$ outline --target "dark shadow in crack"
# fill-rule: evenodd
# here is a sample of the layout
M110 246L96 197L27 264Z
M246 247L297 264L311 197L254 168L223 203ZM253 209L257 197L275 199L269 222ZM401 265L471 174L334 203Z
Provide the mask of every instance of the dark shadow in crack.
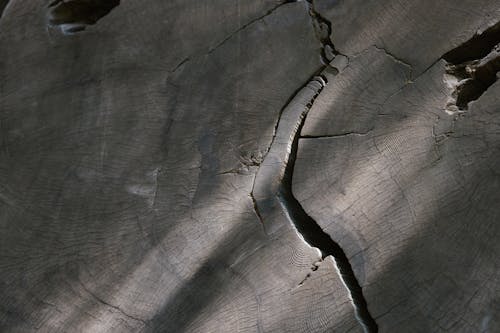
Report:
M343 280L352 298L356 314L360 323L364 328L366 332L374 333L379 331L376 323L369 312L367 304L361 287L355 275L349 260L345 253L338 243L335 242L330 235L323 231L316 221L306 213L299 202L294 196L292 190L292 184L294 167L296 162L299 138L304 122L307 117L299 125L292 144L290 154L278 196L283 205L286 209L292 222L297 230L304 238L304 239L310 246L318 248L321 252L323 258L330 256L334 258Z
M7 5L10 0L0 0L0 17L2 17L3 13L3 12L5 9Z
M500 56L496 56L496 57L472 69L471 77L464 80L463 84L460 84L457 88L456 95L457 93L456 102L457 107L461 110L467 110L470 102L474 101L480 98L486 90L497 81L497 72L500 71Z
M54 26L59 26L63 32L69 34L84 30L88 25L92 25L94 24L103 17L110 13L110 11L120 4L120 0L71 0L67 1L61 0L55 0L49 4L47 16L49 25Z
M497 80L497 74L500 70L500 22L489 29L480 34L476 34L470 39L461 45L445 54L442 58L450 64L447 69L448 74L455 76L459 82L453 94L456 106L459 110L467 110L470 102L479 99L484 92Z
M483 32L475 35L467 41L454 49L446 53L442 58L451 63L456 65L465 62L483 58L490 53L490 52L500 41L500 22L499 22Z

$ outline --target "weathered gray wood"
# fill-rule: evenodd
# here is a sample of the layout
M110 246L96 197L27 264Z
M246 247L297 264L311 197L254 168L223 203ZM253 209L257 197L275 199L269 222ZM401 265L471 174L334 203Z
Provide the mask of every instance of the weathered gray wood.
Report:
M496 0L433 1L397 0L325 0L305 1L265 0L85 0L0 2L0 332L299 332L496 332L500 330L500 247L499 108L500 84L495 80L499 68L500 8Z
M315 7L323 16L331 22L333 32L331 38L337 49L348 56L353 56L375 45L386 50L398 58L413 65L415 75L419 74L430 66L445 53L466 41L473 35L498 22L500 14L500 9L496 1L488 0L463 0L459 1L449 0L423 0L419 1L411 0L354 0L350 1L340 0L315 0Z
M257 168L271 142L282 107L322 67L320 53L322 45L316 38L307 2L284 4L277 1L125 1L83 31L71 31L47 21L47 2L12 0L0 22L1 98L0 219L0 330L7 332L289 332L360 331L349 296L330 257L325 260L289 227L272 236L267 236L257 216L250 196Z
M383 332L496 332L499 328L500 271L498 265L500 247L498 243L500 210L499 149L500 145L499 110L500 83L495 83L477 100L469 103L468 110L452 112L447 108L453 89L448 83L449 77L443 59L415 79L408 81L408 67L393 57L375 48L369 48L350 60L349 66L336 77L335 83L326 87L309 113L299 145L293 184L294 193L306 211L344 248L363 289L369 309Z

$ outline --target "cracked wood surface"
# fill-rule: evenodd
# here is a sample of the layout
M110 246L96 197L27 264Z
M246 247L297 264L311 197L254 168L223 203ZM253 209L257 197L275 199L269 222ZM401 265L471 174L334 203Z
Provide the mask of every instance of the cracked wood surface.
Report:
M449 64L444 60L435 61L429 69L419 73L417 68L424 68L428 62L414 65L402 60L398 54L373 46L350 57L348 67L323 91L310 111L302 132L293 181L293 192L308 214L317 221L326 232L336 236L349 259L362 288L370 311L382 332L495 332L499 330L500 269L498 263L500 248L498 244L500 211L499 149L500 145L499 100L500 85L489 77L498 70L496 66L497 56L494 50L482 60L470 63L472 76L481 81L481 66L488 66L487 80L476 100L469 101L466 111L458 105L450 112L450 101L457 104L456 87L449 83ZM447 44L449 36L445 35L430 40ZM389 38L382 34L376 38Z
M95 24L69 35L47 23L47 3L12 0L0 22L0 44L2 77L1 94L0 224L1 228L0 287L0 329L9 332L289 332L360 331L348 294L331 259L322 261L318 252L305 244L291 227L268 237L263 231L250 196L257 167L272 140L275 125L288 99L321 68L321 42L317 39L308 4L271 1L151 1L146 7L142 1L124 1Z
M419 74L430 66L445 53L466 41L477 32L481 31L498 22L500 8L497 1L491 0L442 0L438 1L430 0L417 1L413 0L354 0L350 1L340 0L315 0L315 7L332 25L332 34L331 38L338 51L349 56L353 56L374 45L387 50L387 52L411 64L414 68L415 75Z
M0 1L0 180L0 332L376 332L377 326L364 327L352 286L339 262L349 266L380 332L495 332L500 330L499 208L499 83L495 81L498 64L496 35L477 44L476 38L500 21L500 9L496 1L330 0L301 1L271 0L148 1L128 0ZM308 116L303 125L287 111L297 93L319 72L330 82L300 113ZM261 203L280 190L280 182L289 193L283 208ZM488 52L464 59L468 51L488 44ZM462 86L474 82L472 98L460 96ZM339 248L330 253L318 237L328 238ZM307 217L295 224L292 205ZM277 155L277 168L265 158Z
M452 115L445 112L448 91L443 81L444 63L439 63L425 75L390 98L370 119L372 130L364 135L357 135L354 128L345 127L346 135L321 138L305 138L300 141L293 186L294 193L305 209L329 234L337 236L349 259L364 291L368 306L381 331L440 332L451 330L455 332L498 331L500 294L498 258L500 251L497 240L498 236L500 179L498 173L499 159L498 94L500 86L496 83L464 114ZM332 104L330 114L342 116L343 112Z

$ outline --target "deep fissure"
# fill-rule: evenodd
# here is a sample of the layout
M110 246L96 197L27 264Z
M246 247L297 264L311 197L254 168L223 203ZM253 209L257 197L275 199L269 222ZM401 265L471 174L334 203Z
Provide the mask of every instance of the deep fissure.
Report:
M9 2L9 0L0 0L0 19L3 15L3 13Z
M321 52L321 58L324 65L328 65L332 61L335 56L340 54L336 49L331 39L332 30L330 22L326 19L318 12L315 9L313 0L306 0L309 10L309 14L311 18L313 26L316 36L322 45Z
M265 229L266 219L270 209L277 209L278 206L268 202L275 200L279 201L281 209L284 209L289 221L307 244L320 250L323 259L332 256L340 272L340 276L350 295L358 321L365 331L369 333L378 332L378 326L368 310L368 306L348 258L343 250L318 224L314 219L307 214L292 192L292 182L294 167L296 160L300 134L308 112L316 98L327 83L326 78L319 74L294 94L280 112L271 143L257 172L251 195L254 205L254 209ZM317 72L322 73L337 55L343 56L335 48L331 40L331 24L315 10L313 0L307 0L309 11L316 36L322 44L321 58L325 66ZM300 95L302 91L307 88L315 90L315 94L307 100L303 100L307 93ZM290 123L290 118L285 123L287 127L283 128L282 123L285 115L288 119L287 109L295 118L295 123ZM286 138L289 142L285 145L276 138ZM320 88L312 88L311 83L320 83ZM310 272L299 285L303 284L311 275ZM273 163L266 164L266 158L271 158ZM299 114L294 108L302 109ZM277 188L271 184L279 183ZM278 149L272 149L275 144ZM261 171L264 176L260 177ZM269 157L270 153L275 155ZM255 191L260 197L256 196Z
M471 61L483 58L500 42L500 21L494 25L481 33L475 34L472 38L446 53L442 58L448 62L455 65L469 61Z
M284 133L279 133L280 129L287 135L293 133L289 137L290 141L286 147L288 154L279 164L273 164L265 165L266 156L258 171L262 168L284 168L283 173L268 171L262 173L278 176L278 179L273 178L263 185L271 187L274 181L278 181L279 185L276 192L268 194L272 197L260 200L254 196L255 185L251 195L254 202L254 208L262 224L266 224L264 213L268 207L259 207L259 201L265 205L266 200L278 200L293 226L308 245L320 249L323 259L329 256L333 257L340 272L340 276L350 295L358 321L367 333L378 332L378 326L368 310L368 306L348 258L342 248L319 226L315 220L306 213L292 192L292 180L297 154L300 133L309 110L326 83L326 78L321 77L311 80L321 83L321 87L309 101L300 101L306 109L301 115L297 117L295 123L288 125L294 128L284 128L280 126L287 109L279 117L275 135L267 154L273 151L276 136L282 137ZM290 103L297 103L295 96ZM257 175L256 183L261 180ZM276 144L280 145L280 139Z
M300 133L306 118L305 116L298 125L297 135L293 139L292 147L278 195L278 197L286 209L291 221L307 243L311 246L317 248L321 251L323 259L331 255L334 259L341 274L341 277L349 291L352 299L359 322L362 324L366 332L378 332L378 327L368 310L368 306L363 294L362 289L358 282L348 258L343 250L318 224L313 218L308 215L293 194L292 189L292 183L294 168L297 156L298 144Z
M467 110L469 103L480 98L483 93L487 91L489 87L495 83L498 79L497 74L500 70L500 22L480 34L473 35L473 37L461 45L445 54L442 58L448 62L447 70L447 74L451 75L456 79L455 88L452 94L452 102L446 107L450 109Z
M120 4L120 0L72 0L68 1L60 0L53 0L48 6L48 14L47 12L48 24L51 26L56 26L60 27L62 32L66 34L72 34L84 30L89 25L93 25L103 17L109 14L114 8Z

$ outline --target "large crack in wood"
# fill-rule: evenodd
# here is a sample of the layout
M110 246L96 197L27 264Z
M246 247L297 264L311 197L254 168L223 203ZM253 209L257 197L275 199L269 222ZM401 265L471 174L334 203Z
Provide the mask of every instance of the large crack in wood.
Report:
M0 20L3 16L3 14L6 8L9 3L9 0L0 0Z
M499 43L500 29L500 21L482 32L478 32L468 40L452 50L446 53L442 58L453 64L458 64L474 60L483 58L490 53L491 50Z
M378 326L368 310L368 306L348 258L343 250L318 224L314 219L307 214L292 192L292 181L295 162L297 157L298 143L301 131L307 115L314 101L328 82L325 76L318 74L293 96L280 113L271 143L259 168L255 177L251 195L256 213L268 234L272 234L283 227L288 223L297 231L299 235L309 246L319 249L323 259L332 256L345 286L348 291L354 307L356 318L366 333L378 332ZM336 50L330 38L331 32L331 24L316 11L312 0L308 0L309 12L316 35L322 45L321 56L325 66L317 72L322 73L326 67L334 62L336 57L343 58L341 64L349 60ZM344 68L333 67L337 73ZM310 274L300 283L304 284Z
M340 54L336 49L331 39L332 30L331 23L320 14L315 8L313 0L306 0L309 8L309 14L311 18L313 26L316 36L322 45L321 54L321 58L324 65L328 65L335 57Z
M443 55L442 59L448 62L445 81L452 91L451 96L446 106L446 110L451 113L467 110L470 102L474 101L480 98L498 79L497 74L500 70L500 22L490 28L479 34L477 34L463 44Z
M343 282L348 290L353 303L357 319L363 327L365 332L378 332L378 326L369 312L367 304L349 261L343 249L320 227L316 221L307 214L292 193L292 180L294 167L297 155L298 142L301 130L307 114L315 99L327 83L325 77L317 76L298 92L284 110L280 118L274 139L256 175L252 195L256 212L268 233L273 233L282 227L284 223L289 222L308 245L320 249L323 259L329 256L333 257Z
M67 1L61 0L53 0L48 6L48 10L47 17L49 25L60 27L61 31L66 34L72 34L84 30L89 25L93 25L94 24L103 17L109 14L114 8L120 4L120 0L71 0Z

